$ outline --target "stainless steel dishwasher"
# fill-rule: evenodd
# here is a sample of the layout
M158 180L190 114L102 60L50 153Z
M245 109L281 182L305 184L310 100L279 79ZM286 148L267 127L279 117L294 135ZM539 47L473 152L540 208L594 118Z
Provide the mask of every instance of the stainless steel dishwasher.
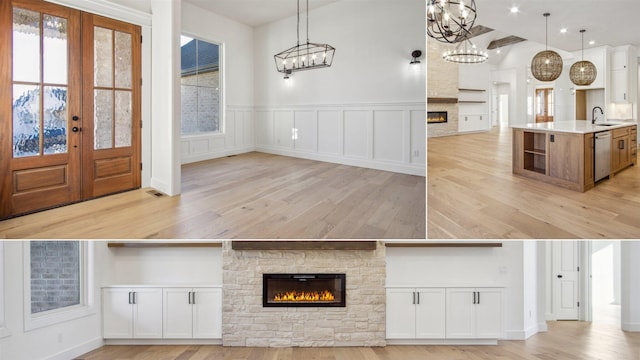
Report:
M610 174L610 158L611 136L611 131L604 131L595 133L594 156L594 171L595 181L601 180L606 177Z

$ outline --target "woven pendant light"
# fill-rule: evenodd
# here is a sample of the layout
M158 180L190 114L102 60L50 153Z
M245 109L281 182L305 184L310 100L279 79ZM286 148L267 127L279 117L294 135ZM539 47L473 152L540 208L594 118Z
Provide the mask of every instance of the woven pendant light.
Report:
M557 52L546 49L536 54L532 60L531 67L532 74L538 81L554 81L559 77L562 71L563 63L561 56ZM545 20L546 24L545 29L545 47L547 48L547 30L547 19L550 13L544 13Z
M582 33L582 60L575 63L571 66L570 71L570 78L572 82L576 85L581 86L587 86L593 83L597 75L597 71L595 65L589 61L584 61L584 32L587 31L583 29L579 31Z

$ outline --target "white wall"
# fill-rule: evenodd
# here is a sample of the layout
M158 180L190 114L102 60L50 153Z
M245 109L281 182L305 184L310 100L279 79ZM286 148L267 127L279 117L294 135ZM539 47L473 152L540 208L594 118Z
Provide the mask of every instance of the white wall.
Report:
M92 295L95 300L95 313L88 316L57 324L28 331L24 331L23 311L25 306L23 296L23 283L24 279L23 270L23 241L4 241L4 258L6 275L5 280L5 304L6 326L11 335L0 340L0 359L15 360L38 360L42 359L65 360L75 357L99 347L103 344L101 327L100 301L100 289L96 286ZM101 276L102 261L101 250L94 247L95 273L88 275L94 280Z
M329 68L294 73L288 83L283 80L283 75L276 71L273 55L296 44L296 16L255 28L254 33L254 86L256 137L256 150L271 153L421 175L425 173L425 113L426 75L425 61L414 70L409 66L411 50L425 49L425 2L418 0L382 1L382 0L364 2L340 1L309 12L310 41L328 43L336 48L334 64ZM303 22L301 38L306 41Z
M106 242L97 242L96 247L102 247L104 256L102 276L98 286L121 285L169 285L173 284L190 285L222 285L222 261L221 248L198 247L194 248L107 248Z
M511 49L497 67L497 70L512 71L510 80L501 80L511 83L512 88L510 104L510 124L523 124L533 121L533 117L527 113L527 98L534 96L534 88L537 87L547 86L557 88L562 88L560 95L560 103L556 102L560 108L561 116L565 119L565 113L568 106L564 94L569 93L568 68L564 69L560 79L556 80L557 84L553 82L540 82L533 78L528 67L536 53L545 49L545 45L528 41L513 45ZM550 47L549 49L558 52L562 57L565 65L573 63L573 54ZM492 80L500 81L500 80L492 77Z
M223 116L224 131L220 134L213 134L182 136L181 141L181 164L246 152L254 150L253 102L253 71L254 55L253 28L208 11L186 2L182 6L182 33L222 45L222 62Z
M621 311L621 317L622 329L626 331L640 331L640 260L640 241L622 241L621 246L621 298L622 302Z
M537 319L537 290L529 290L525 293L525 286L537 287L537 279L530 274L537 272L537 253L534 242L526 243L519 241L503 242L503 247L495 248L387 248L387 286L504 286L504 330L506 339L523 339L533 334L536 328L528 329L529 322L524 322L524 313L531 310L533 319ZM534 259L526 264L526 279L524 261L526 257Z

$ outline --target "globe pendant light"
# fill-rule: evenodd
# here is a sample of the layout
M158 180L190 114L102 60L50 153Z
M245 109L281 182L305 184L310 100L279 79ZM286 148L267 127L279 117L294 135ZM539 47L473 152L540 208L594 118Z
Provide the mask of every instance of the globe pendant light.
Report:
M581 86L587 86L593 83L597 75L597 71L595 65L589 61L584 61L584 33L586 30L582 29L580 31L582 35L582 60L575 63L571 66L570 71L570 78L572 82L576 85Z
M427 34L432 38L438 41L446 43L457 43L466 37L470 32L476 18L476 6L474 0L467 0L467 4L464 0L427 0Z
M563 64L561 56L556 52L548 49L547 39L548 33L548 17L551 13L544 13L546 26L545 27L545 48L547 49L536 54L532 60L531 67L532 74L538 81L554 81L559 77L562 71Z

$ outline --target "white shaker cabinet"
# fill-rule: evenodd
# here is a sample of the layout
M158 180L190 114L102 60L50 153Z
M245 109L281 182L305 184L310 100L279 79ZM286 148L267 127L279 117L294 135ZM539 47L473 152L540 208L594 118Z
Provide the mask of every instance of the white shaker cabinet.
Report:
M127 338L146 339L151 339L162 338L162 289L158 288L105 288L103 291L103 337L107 339L112 338L118 338L123 339Z
M222 292L220 288L205 288L163 288L163 295L164 300L163 321L164 338L179 339L208 339L221 338L221 312Z
M501 337L502 321L501 313L502 303L502 291L498 288L447 288L446 295L446 339L496 339Z
M445 335L445 288L391 288L387 290L386 315L386 337L389 339L443 339Z

